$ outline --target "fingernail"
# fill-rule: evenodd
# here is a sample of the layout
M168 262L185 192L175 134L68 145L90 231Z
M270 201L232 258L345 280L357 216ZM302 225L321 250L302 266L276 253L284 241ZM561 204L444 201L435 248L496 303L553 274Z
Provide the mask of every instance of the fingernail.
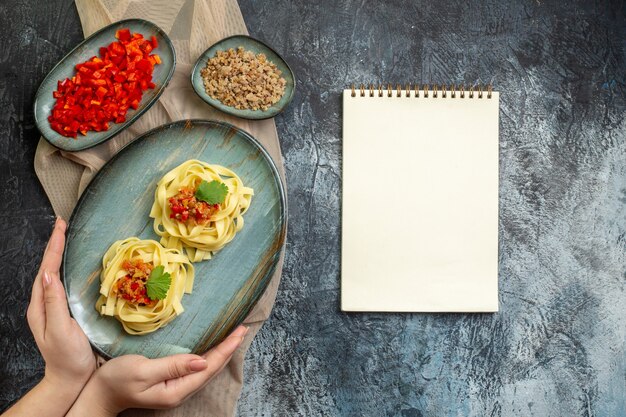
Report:
M48 287L51 283L51 278L48 272L46 271L44 271L43 274L43 281L44 287Z
M64 220L61 216L57 216L55 222L55 227L58 227L62 225L63 224L64 226Z
M249 328L250 327L245 327L245 331L244 336L248 334Z
M189 365L191 370L195 372L204 370L207 366L207 361L203 359L195 359L191 361Z
M234 336L243 336L245 335L247 331L247 327L243 326L238 326L232 334Z

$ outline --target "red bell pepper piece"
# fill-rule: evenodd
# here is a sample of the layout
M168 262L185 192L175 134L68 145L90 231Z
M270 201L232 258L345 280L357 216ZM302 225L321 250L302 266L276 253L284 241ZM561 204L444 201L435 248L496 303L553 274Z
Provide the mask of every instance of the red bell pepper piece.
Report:
M126 29L121 29L116 32L115 37L121 41L122 42L126 42L130 41L131 37L131 34L129 29L125 28Z

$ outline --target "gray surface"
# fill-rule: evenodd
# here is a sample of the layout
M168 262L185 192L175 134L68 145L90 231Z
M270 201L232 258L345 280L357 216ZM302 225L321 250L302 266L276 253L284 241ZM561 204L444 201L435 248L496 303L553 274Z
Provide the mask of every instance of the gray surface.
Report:
M626 134L625 117L626 20L623 2L489 1L471 6L452 1L384 2L321 1L315 4L245 0L240 3L250 32L276 48L293 67L300 84L293 103L277 120L287 169L290 224L285 271L273 316L257 337L246 360L246 382L239 409L240 416L592 416L626 416ZM347 83L376 81L493 82L501 92L500 313L492 315L423 315L343 314L339 312L339 238L341 119L339 92ZM43 367L23 319L29 287L52 223L52 213L31 169L37 134L32 122L31 103L34 90L49 68L80 39L80 25L69 0L54 0L36 7L3 0L0 27L2 77L0 87L2 148L0 212L5 225L0 240L1 273L0 406L6 406L40 378Z

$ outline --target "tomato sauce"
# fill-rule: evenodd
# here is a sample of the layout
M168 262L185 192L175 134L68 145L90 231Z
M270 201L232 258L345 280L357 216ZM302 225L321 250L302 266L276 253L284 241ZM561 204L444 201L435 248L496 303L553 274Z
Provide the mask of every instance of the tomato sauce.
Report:
M143 262L139 257L131 260L127 260L123 262L122 267L127 273L126 275L117 281L114 290L118 297L123 299L131 303L141 306L150 306L155 304L157 300L153 300L148 297L147 292L146 283L153 268L153 264Z
M187 187L179 189L178 194L168 200L168 204L171 212L169 217L184 223L191 222L202 225L206 225L214 214L218 212L220 208L220 204L210 204L200 200L195 197L195 189Z

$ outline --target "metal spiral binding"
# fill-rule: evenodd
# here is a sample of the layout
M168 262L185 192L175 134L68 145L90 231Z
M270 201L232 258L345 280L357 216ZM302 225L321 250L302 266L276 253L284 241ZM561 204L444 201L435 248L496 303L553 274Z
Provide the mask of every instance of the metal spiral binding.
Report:
M475 98L482 99L486 89L486 95L487 99L492 99L493 88L491 84L481 84L471 85L466 89L465 84L440 84L433 84L431 89L428 84L421 85L417 83L413 85L407 82L404 87L398 82L395 87L396 97L401 97L404 91L404 97L408 98L412 97L417 98L429 98L429 93L432 93L431 98L448 98L448 94L451 99L459 98L464 99L467 95L471 99ZM369 90L369 97L376 97L376 91L378 91L377 97L384 97L384 92L386 89L387 97L392 97L394 89L391 83L384 84L380 83L376 85L372 83L366 85L361 83L358 88L358 94L362 97L366 97L366 90ZM353 83L351 86L351 97L357 97L357 87Z

